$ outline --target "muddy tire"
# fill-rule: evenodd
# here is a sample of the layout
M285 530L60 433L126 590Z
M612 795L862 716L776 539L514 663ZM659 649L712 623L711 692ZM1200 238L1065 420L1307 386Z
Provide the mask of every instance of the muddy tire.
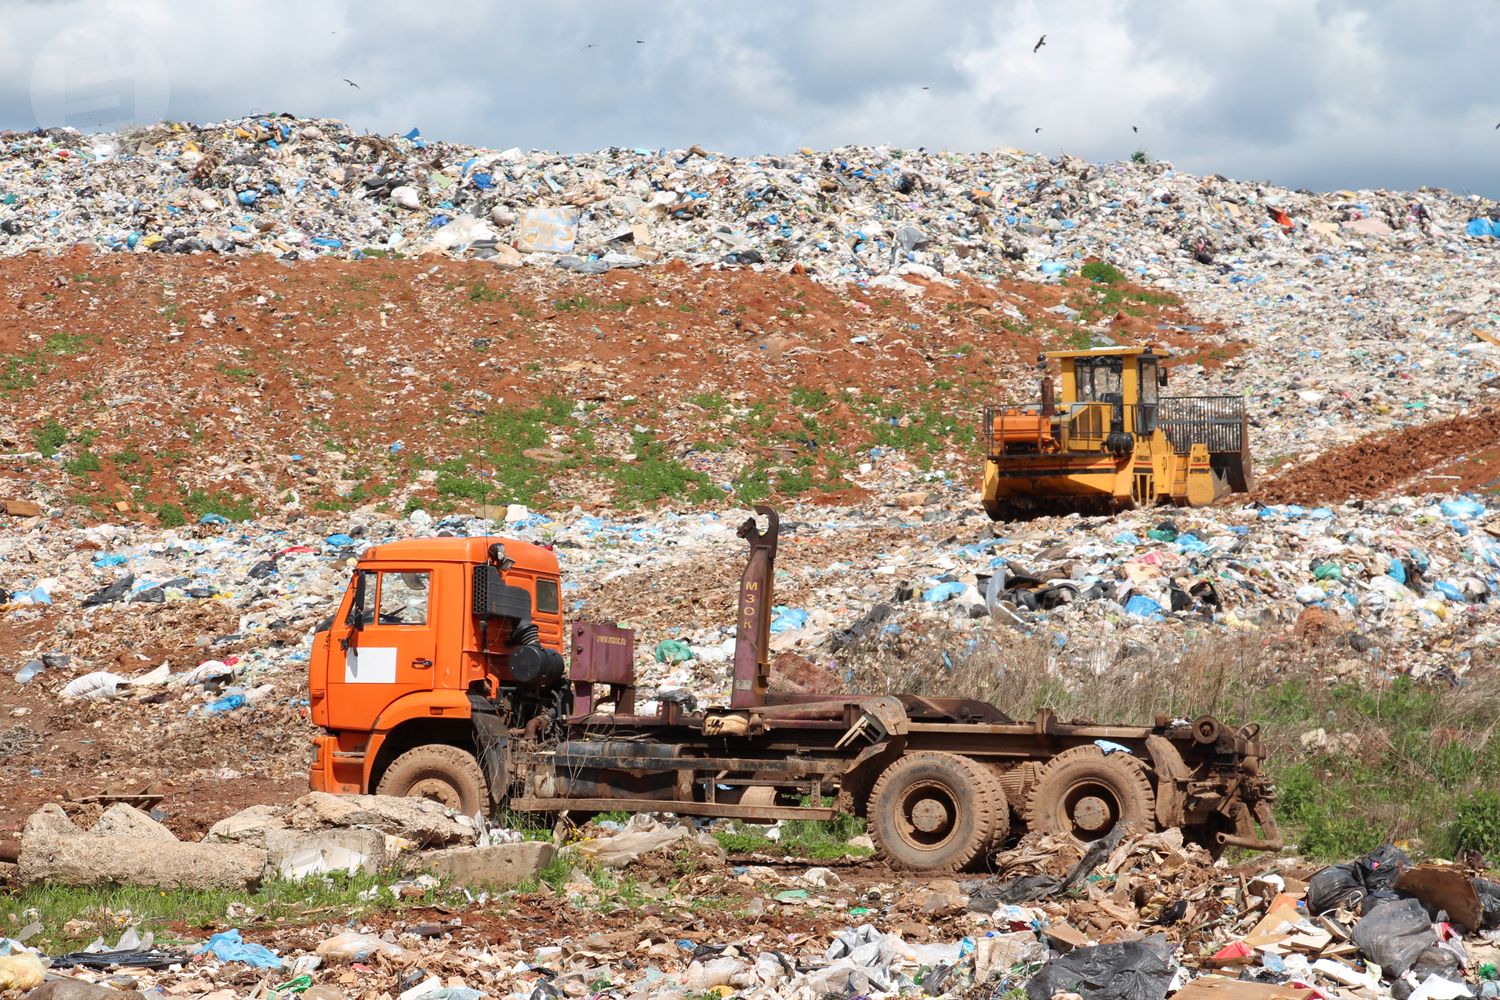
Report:
M896 867L931 872L953 872L967 867L1003 839L1008 829L1008 808L1003 790L991 769L968 758L943 752L923 751L902 756L882 773L872 788L866 811L868 830L880 854Z
M486 782L479 763L471 753L455 746L431 744L409 750L399 756L386 771L376 789L376 794L429 799L467 815L486 812Z
M1026 813L1029 830L1067 837L1082 846L1103 837L1119 822L1132 824L1142 831L1156 830L1155 797L1145 768L1139 761L1125 753L1106 755L1096 746L1082 746L1061 753L1043 768L1028 797Z

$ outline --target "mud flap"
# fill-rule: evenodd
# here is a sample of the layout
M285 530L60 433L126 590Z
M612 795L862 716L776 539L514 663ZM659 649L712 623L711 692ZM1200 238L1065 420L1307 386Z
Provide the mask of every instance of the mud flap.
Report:
M474 732L474 740L481 769L484 774L492 813L497 812L505 807L510 797L511 763L508 731L497 715L492 712L475 711L471 716Z
M1159 829L1168 829L1182 825L1185 820L1184 807L1186 786L1190 773L1183 759L1171 742L1163 737L1154 735L1147 738L1146 747L1151 758L1157 778L1156 797L1156 818Z

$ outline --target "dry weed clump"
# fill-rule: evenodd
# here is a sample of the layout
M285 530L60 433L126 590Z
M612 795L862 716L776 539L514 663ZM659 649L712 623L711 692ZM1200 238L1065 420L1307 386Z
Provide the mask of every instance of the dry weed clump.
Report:
M1245 691L1273 676L1274 668L1263 656L1258 635L1203 633L1187 637L1179 647L1151 648L1114 638L1070 642L1065 646L996 626L964 632L945 625L920 632L910 631L894 636L867 636L844 652L845 667L853 690L868 693L969 697L993 703L1014 718L1032 718L1040 709L1050 709L1060 718L1127 724L1152 724L1158 715L1190 718L1207 713L1235 719L1247 707Z

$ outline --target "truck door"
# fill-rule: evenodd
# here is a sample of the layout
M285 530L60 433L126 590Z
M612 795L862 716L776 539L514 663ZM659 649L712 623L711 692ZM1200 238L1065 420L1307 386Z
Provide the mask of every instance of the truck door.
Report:
M335 651L340 638L349 640L340 665L335 652L328 680L329 727L369 731L383 710L402 695L433 688L437 641L434 618L436 577L429 568L383 567L378 570L360 570L365 580L365 600L361 628L356 631L340 620L329 637Z

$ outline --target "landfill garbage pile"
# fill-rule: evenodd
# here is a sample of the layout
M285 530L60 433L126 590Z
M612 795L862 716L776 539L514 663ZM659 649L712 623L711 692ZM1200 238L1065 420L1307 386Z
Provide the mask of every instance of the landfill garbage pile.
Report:
M6 669L0 680L8 715L0 739L10 765L30 770L25 793L0 804L1 830L53 795L145 786L167 772L215 791L181 796L173 808L200 817L204 808L284 799L305 780L308 745L306 674L312 635L341 599L358 553L380 541L434 534L506 535L555 546L562 567L564 612L569 620L614 621L637 630L636 671L646 712L663 696L726 704L734 645L735 588L744 545L734 532L747 511L612 518L576 511L556 517L514 506L503 521L415 512L400 521L365 516L229 523L215 516L173 531L128 524L73 526L60 516L29 519L0 539ZM1492 660L1500 537L1493 509L1477 500L1417 498L1333 508L1243 507L1035 520L992 537L984 516L962 511L968 494L957 484L909 508L785 508L771 632L774 682L789 690L843 691L858 684L854 657L860 650L938 645L950 669L1004 650L1026 635L1047 652L1046 671L1065 685L1089 683L1130 649L1173 663L1193 635L1281 637L1298 661L1315 642L1324 675L1461 679L1471 665ZM83 737L60 753L53 748L65 732ZM202 832L184 814L179 834ZM941 676L923 692L943 695Z
M1428 1000L1497 996L1500 886L1452 865L1418 865L1390 846L1354 862L1317 871L1294 862L1270 868L1216 866L1173 831L1138 838L1121 829L1086 853L1035 837L996 857L998 874L977 878L896 881L879 868L839 861L822 866L681 853L678 845L707 835L607 822L585 826L575 847L628 857L619 869L583 859L549 869L549 878L520 884L455 885L420 876L373 884L348 905L354 915L332 918L317 911L267 921L244 903L188 934L134 926L129 912L114 915L124 929L76 950L41 945L80 933L17 913L0 950L0 986L36 999L105 1000L121 990L139 996L271 995L326 1000L382 995L417 1000L692 997L798 998L870 996L997 997L1025 992L1032 1000L1074 996L1087 1000L1254 1000L1354 996ZM658 846L640 844L649 831Z
M1179 294L1204 316L1240 331L1255 346L1257 383L1228 389L1262 397L1267 412L1300 429L1305 449L1325 449L1392 426L1453 415L1493 398L1492 349L1500 334L1493 275L1497 252L1494 203L1437 190L1310 193L1253 182L1181 174L1168 164L1098 163L1005 150L971 154L869 147L733 158L701 150L610 149L584 155L483 149L407 136L360 135L341 122L276 116L195 125L166 122L110 136L55 130L1 136L0 254L60 252L80 243L126 254L267 252L289 260L438 253L589 274L670 259L701 265L806 271L821 279L918 297L924 283L967 276L987 282L1018 275L1054 282L1097 256L1160 291Z

